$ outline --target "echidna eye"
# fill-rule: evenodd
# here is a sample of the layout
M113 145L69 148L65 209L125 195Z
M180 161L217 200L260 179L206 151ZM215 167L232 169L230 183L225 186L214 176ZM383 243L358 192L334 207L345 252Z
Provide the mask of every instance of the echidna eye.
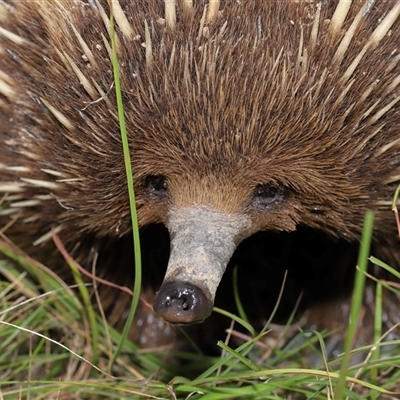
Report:
M163 196L167 195L168 191L167 182L166 177L162 175L148 175L145 179L145 185L147 189L158 196Z
M265 207L273 204L281 200L283 196L283 190L280 186L268 184L260 184L255 187L253 198L256 204L256 205Z

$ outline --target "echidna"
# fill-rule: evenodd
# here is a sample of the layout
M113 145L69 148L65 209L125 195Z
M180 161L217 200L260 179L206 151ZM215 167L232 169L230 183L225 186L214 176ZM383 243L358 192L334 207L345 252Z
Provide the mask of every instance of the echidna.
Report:
M400 177L400 1L294 1L114 0L0 1L0 189L1 197L0 224L5 234L27 251L51 265L63 265L51 240L52 229L59 234L70 253L88 269L99 251L99 269L108 276L132 277L131 248L123 238L131 233L130 215L110 56L110 14L115 19L118 56L140 227L162 224L169 230L170 254L164 281L154 300L154 309L168 322L185 324L202 321L210 315L221 278L232 256L247 268L242 277L257 275L269 291L268 275L274 273L273 258L267 267L252 269L251 265L275 251L275 232L282 232L290 243L311 231L352 243L360 239L364 213L375 210L374 251L398 266L400 254L390 203ZM148 269L160 260L151 251L169 245L168 235L147 233ZM341 267L329 264L330 269L345 276L355 265ZM263 250L252 254L252 242ZM246 238L249 248L236 248ZM303 274L301 265L295 276Z

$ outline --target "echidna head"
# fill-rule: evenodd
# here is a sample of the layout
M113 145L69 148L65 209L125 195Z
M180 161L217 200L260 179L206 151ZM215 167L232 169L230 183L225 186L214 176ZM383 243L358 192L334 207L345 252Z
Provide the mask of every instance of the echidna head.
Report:
M154 308L168 322L184 324L198 322L206 318L211 312L218 285L234 251L241 241L260 230L292 231L301 223L334 231L334 226L344 225L342 208L334 206L344 201L341 197L331 198L329 174L339 185L346 185L332 164L322 157L318 160L318 149L298 148L299 134L294 127L292 132L279 131L279 125L265 117L261 108L255 115L256 106L238 101L234 108L220 101L220 110L215 107L219 102L214 93L208 93L206 104L191 104L187 100L180 103L175 101L172 110L165 106L166 117L161 112L155 113L145 133L146 139L138 145L134 164L137 175L137 191L140 204L139 215L142 221L161 222L169 229L171 244L170 258L164 282L155 299ZM231 99L244 98L241 90L220 84L221 90ZM193 123L189 124L192 108L205 110ZM254 127L246 124L252 114L260 123ZM211 122L222 116L223 121L214 127ZM268 143L267 137L273 132L275 143ZM315 135L319 133L319 127L314 125ZM176 96L179 88L172 93Z

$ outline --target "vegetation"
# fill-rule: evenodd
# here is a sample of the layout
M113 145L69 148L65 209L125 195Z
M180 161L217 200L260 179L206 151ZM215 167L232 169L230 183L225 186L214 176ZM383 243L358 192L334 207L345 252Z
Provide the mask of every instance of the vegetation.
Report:
M235 317L236 322L249 327L249 337L237 348L230 347L229 338L236 330L228 332L226 343L219 343L222 353L220 357L206 357L199 354L178 354L187 361L182 370L170 357L167 349L141 350L107 324L106 319L91 306L89 290L77 268L75 272L78 290L68 286L47 268L31 259L12 244L2 239L0 243L0 250L3 255L0 265L0 273L3 277L0 283L0 394L2 399L24 398L29 399L83 399L87 398L128 399L144 398L157 399L225 399L229 398L252 399L360 399L397 398L400 391L400 340L389 332L382 332L384 292L389 290L400 296L399 287L387 281L377 281L376 286L374 341L368 346L353 348L360 312L366 274L363 270L368 261L372 216L368 214L360 253L359 266L353 297L351 315L344 353L328 361L324 356L327 351L324 345L330 334L304 330L299 325L296 333L283 327L281 336L272 338L267 325L261 334L255 333L244 318ZM319 367L309 368L310 354L318 354L321 360ZM370 261L388 270L399 278L399 273L370 256ZM115 357L118 347L120 353Z

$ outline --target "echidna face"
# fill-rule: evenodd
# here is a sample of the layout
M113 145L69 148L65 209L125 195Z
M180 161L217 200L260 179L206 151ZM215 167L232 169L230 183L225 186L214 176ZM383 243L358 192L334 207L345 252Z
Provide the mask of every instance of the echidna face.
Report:
M224 103L219 111L212 110L213 96L209 95L207 112L197 117L197 123L190 122L193 116L186 100L165 102L162 109L152 114L151 124L143 125L143 139L140 143L133 141L133 161L139 205L139 216L142 223L163 222L169 231L171 240L170 258L163 286L157 294L154 305L157 312L168 321L176 323L191 323L201 321L210 314L217 288L232 254L241 241L259 230L292 231L307 211L298 199L299 174L289 175L287 169L278 167L285 162L285 156L273 154L280 149L271 146L267 157L261 141L262 136L267 134L268 127L260 127L260 132L254 132L246 126L246 119L239 120ZM227 120L216 128L211 124L220 115L224 115ZM193 109L203 108L203 100L193 99ZM247 104L238 105L244 116L250 112ZM254 141L249 143L246 139L252 136Z
M257 184L240 186L240 182L245 182L244 171L232 168L231 172L203 168L202 172L194 169L187 176L177 173L173 175L148 175L144 180L147 206L153 208L153 213L160 212L159 217L169 230L171 241L170 257L164 282L155 299L154 308L165 320L175 323L185 324L203 321L211 313L217 289L227 265L239 243L247 237L261 229L280 229L288 230L295 229L295 223L289 210L294 201L288 188L276 183ZM203 165L209 165L210 160Z

